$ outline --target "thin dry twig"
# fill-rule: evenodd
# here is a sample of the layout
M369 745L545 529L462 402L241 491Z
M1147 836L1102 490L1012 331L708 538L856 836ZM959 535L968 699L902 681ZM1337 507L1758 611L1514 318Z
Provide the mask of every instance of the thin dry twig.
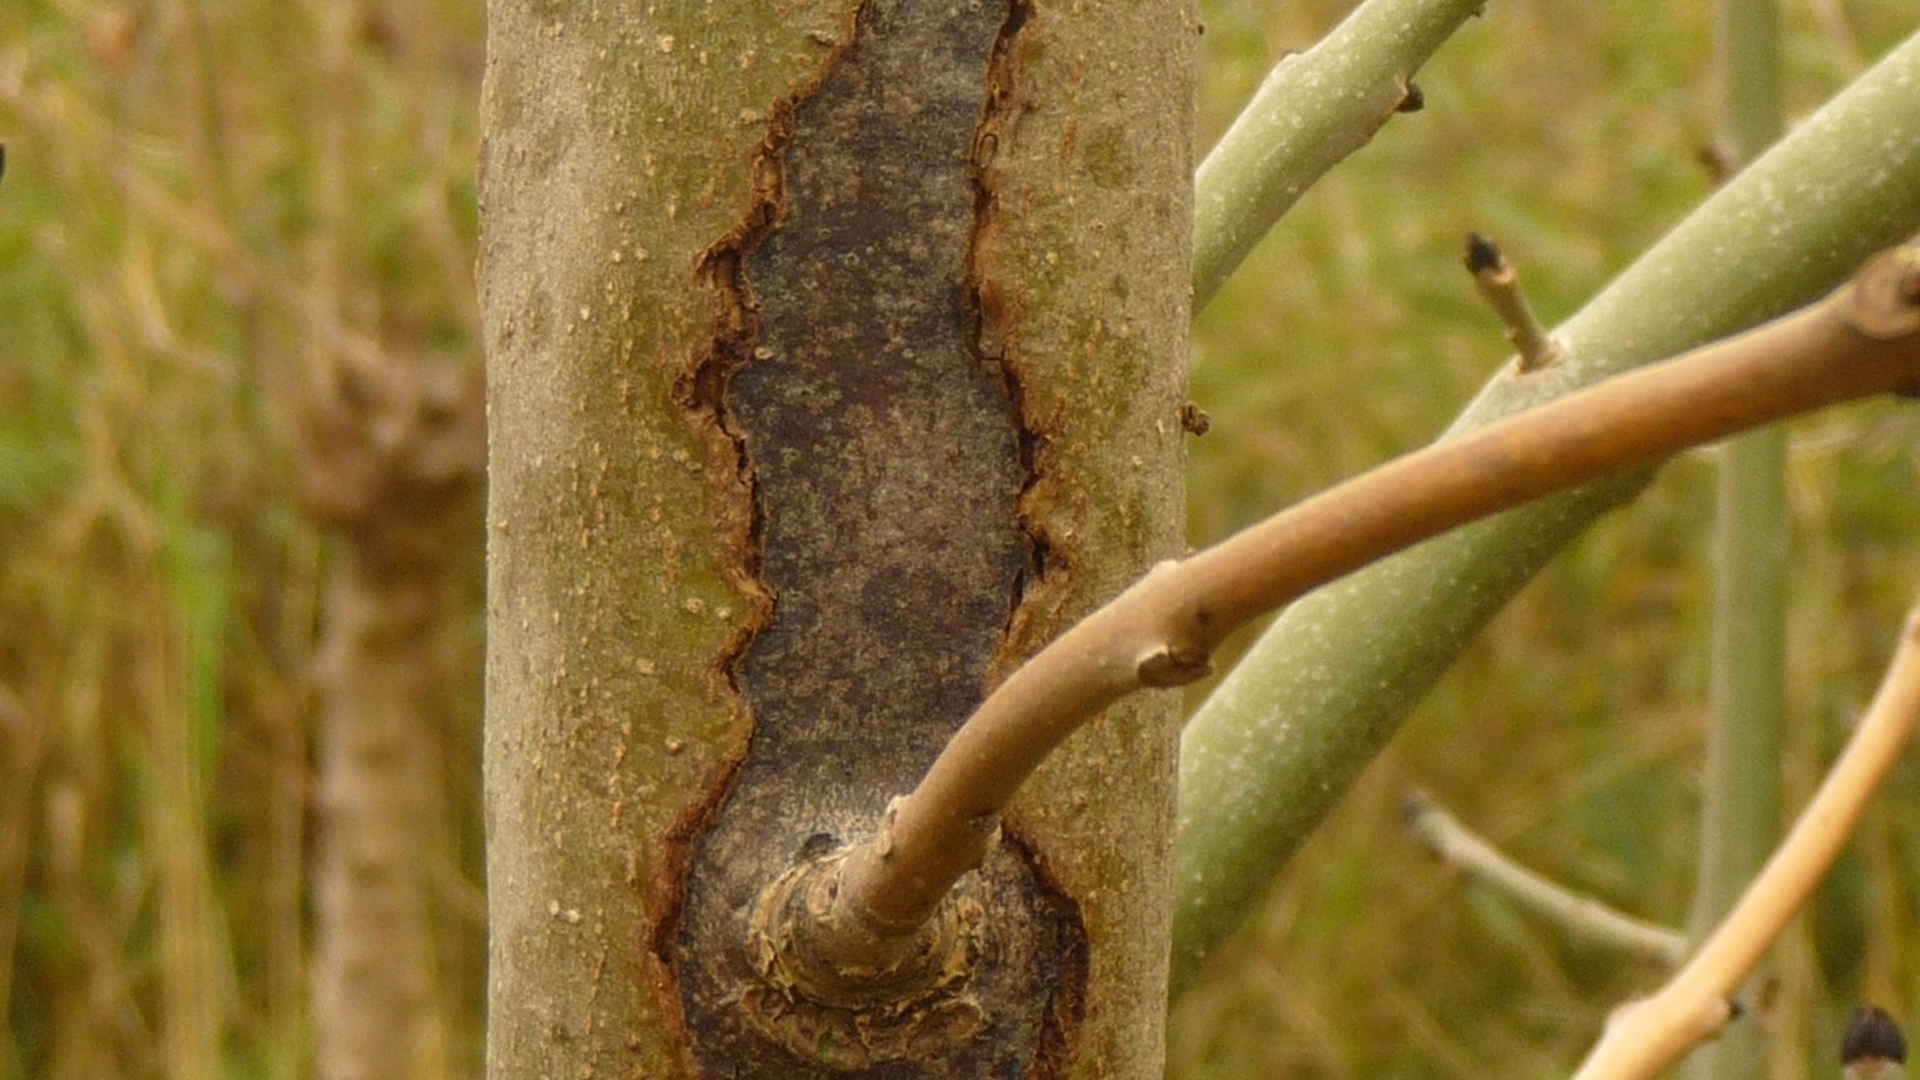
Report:
M1656 992L1615 1010L1602 1036L1574 1076L1574 1080L1649 1080L1729 1019L1728 998L1767 951L1828 870L1902 750L1920 714L1920 605L1916 605L1905 624L1898 648L1871 707L1820 788L1766 866L1689 962Z
M1417 790L1409 792L1402 807L1409 831L1430 853L1523 906L1554 921L1574 935L1674 967L1684 959L1688 946L1686 937L1675 930L1621 913L1596 899L1576 893L1517 862L1456 819L1426 793Z

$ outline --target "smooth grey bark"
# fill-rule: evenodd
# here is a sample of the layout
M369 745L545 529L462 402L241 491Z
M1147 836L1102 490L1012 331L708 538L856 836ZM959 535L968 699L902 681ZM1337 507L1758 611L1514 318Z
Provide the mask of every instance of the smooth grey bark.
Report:
M490 390L489 637L486 755L491 936L489 1074L497 1078L595 1074L688 1077L735 1068L811 1076L819 1067L740 1017L744 907L775 865L878 819L895 781L1017 660L1177 547L1190 223L1190 57L1197 28L1188 5L842 3L693 5L522 3L491 4L483 166L483 293ZM1071 745L1007 818L1008 847L1067 930L1041 944L1054 953L1053 984L1018 988L1043 1003L1039 1040L1023 1052L1061 1077L1154 1077L1161 1059L1174 702L1156 699L1118 710ZM928 523L944 513L958 530L990 524L1007 555L975 574ZM916 33L942 44L892 52Z

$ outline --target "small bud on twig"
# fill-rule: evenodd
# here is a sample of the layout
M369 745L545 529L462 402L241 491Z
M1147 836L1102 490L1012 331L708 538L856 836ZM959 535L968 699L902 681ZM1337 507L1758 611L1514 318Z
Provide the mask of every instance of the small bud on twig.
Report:
M1519 287L1518 275L1491 239L1476 233L1469 233L1463 262L1474 280L1477 289L1493 308L1505 328L1507 338L1518 351L1520 372L1532 372L1544 368L1555 359L1558 349L1531 311Z

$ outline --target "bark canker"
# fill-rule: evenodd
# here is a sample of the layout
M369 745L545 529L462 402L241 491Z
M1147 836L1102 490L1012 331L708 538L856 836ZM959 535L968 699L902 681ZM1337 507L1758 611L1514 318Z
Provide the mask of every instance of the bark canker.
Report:
M1031 482L1032 438L1020 418L1019 389L972 257L992 217L991 160L1016 119L1006 61L1025 9L975 1L952 6L868 0L848 40L816 86L773 111L755 205L740 226L709 253L703 270L723 304L715 351L688 388L735 436L755 494L757 575L774 596L774 614L734 664L736 681L755 718L750 748L696 848L678 924L667 940L701 1066L715 1076L826 1076L872 1068L891 1076L1024 1075L1078 997L1082 949L1071 906L1046 886L1019 844L1004 845L960 900L985 912L969 949L974 969L942 985L942 1000L885 1022L768 982L748 948L750 917L763 890L797 861L867 837L887 795L909 789L983 695L1011 613L1040 557L1037 536L1019 521L1018 498Z

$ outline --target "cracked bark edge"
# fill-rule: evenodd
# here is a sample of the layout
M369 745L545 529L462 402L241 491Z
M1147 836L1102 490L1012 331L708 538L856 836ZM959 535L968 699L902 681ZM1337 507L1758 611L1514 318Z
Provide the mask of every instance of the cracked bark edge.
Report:
M782 199L780 157L792 135L795 110L800 102L813 95L838 66L855 39L851 27L811 79L776 103L769 113L766 134L751 158L752 198L740 221L699 256L692 277L713 301L713 333L707 349L674 376L670 395L696 423L710 427L732 460L713 462L714 484L743 501L742 527L734 538L735 560L730 576L742 595L754 597L752 612L715 660L713 672L726 683L735 713L748 735L726 751L714 782L701 798L690 803L665 837L667 850L652 865L657 894L666 898L649 927L645 948L656 964L651 970L658 1000L673 1014L672 1031L686 1061L694 1059L694 1038L680 987L680 966L674 954L699 841L732 794L749 751L752 722L737 669L755 637L773 617L773 598L759 574L762 519L745 439L730 420L725 398L728 375L748 356L758 329L758 310L744 279L743 262L776 225Z
M745 505L733 543L735 557L730 576L741 595L753 597L752 609L712 665L715 676L725 682L735 715L749 734L728 749L707 792L690 803L666 835L665 853L651 865L657 894L666 898L650 924L645 946L656 965L650 968L656 996L673 1016L672 1030L684 1061L694 1059L694 1040L680 986L674 946L682 926L689 877L694 865L699 841L732 794L749 751L752 718L741 688L738 667L755 637L773 617L773 597L759 576L762 519L745 439L729 419L725 398L727 377L748 355L758 327L758 310L744 281L743 262L776 225L782 197L781 155L792 134L794 112L799 103L816 92L837 67L854 40L850 29L811 79L779 101L769 113L766 135L751 157L752 198L740 221L699 256L692 277L713 301L713 334L707 348L673 377L670 396L692 419L717 434L713 484Z
M1048 459L1048 439L1035 419L1016 351L1009 346L1000 294L984 269L985 254L997 235L996 159L1002 144L1010 139L1022 107L1015 82L1015 43L1033 12L1030 0L1007 0L1007 16L989 54L982 116L971 150L972 179L975 196L974 224L966 254L966 286L973 323L970 336L975 357L999 371L1015 416L1019 462L1023 476L1013 509L1028 548L1027 567L1012 595L1002 636L1003 653L1033 587L1044 581L1050 571L1068 568L1067 552L1040 517L1029 511ZM1003 673L997 658L992 675L995 683Z
M1059 960L1059 980L1049 998L1028 1080L1046 1080L1066 1073L1073 1051L1073 1038L1083 1025L1086 1007L1090 947L1079 903L1058 881L1042 850L1027 841L1015 822L1003 823L1001 845L1015 851L1022 862L1033 868L1044 903L1051 908L1047 922L1056 928L1055 950Z
M1033 107L1020 95L1021 31L1038 15L1034 0L1006 0L1007 19L990 55L982 121L974 146L973 167L977 204L975 228L968 249L967 284L977 325L976 348L982 359L998 367L1016 415L1022 479L1013 512L1028 546L1028 565L1010 604L1000 644L990 666L989 686L996 685L1070 621L1064 614L1071 604L1079 543L1072 536L1059 536L1048 518L1059 497L1059 471L1053 433L1061 427L1058 416L1050 415L1034 399L1016 328L1022 315L1014 298L1001 294L989 271L1001 244L1000 166L1022 116Z

